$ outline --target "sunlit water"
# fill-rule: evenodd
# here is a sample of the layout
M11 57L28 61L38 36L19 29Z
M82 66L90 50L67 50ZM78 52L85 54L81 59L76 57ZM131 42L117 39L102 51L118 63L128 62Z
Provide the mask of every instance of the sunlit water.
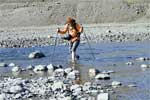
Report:
M44 64L44 65L52 63L55 64L60 64L64 66L62 67L71 67L73 66L80 71L82 81L89 81L88 73L88 69L93 67L101 71L106 70L106 71L111 70L117 72L111 75L111 79L110 81L116 80L122 82L125 87L129 84L135 84L138 86L136 87L128 88L124 87L122 88L116 89L117 94L114 94L113 100L150 100L150 69L141 69L140 65L143 64L150 64L149 60L144 62L139 62L135 60L138 57L150 57L150 41L145 41L147 42L132 42L126 43L128 42L122 43L101 43L93 44L95 43L90 44L92 48L93 49L90 48L88 44L84 44L80 45L78 50L77 52L79 56L80 54L80 59L75 63L77 64L72 64L70 60L70 55L69 51L68 46L60 45L55 46L55 50L54 51L54 46L43 47L23 48L1 48L0 51L0 62L4 62L8 64L12 62L19 65L24 68L25 68L29 65L33 65ZM34 60L28 59L29 52L30 53L37 50L39 50L43 52L46 56L46 57L39 59L32 59ZM5 68L0 68L0 73L3 75L13 75L11 74L11 70L10 66ZM134 63L135 64L129 66L124 63L130 61Z

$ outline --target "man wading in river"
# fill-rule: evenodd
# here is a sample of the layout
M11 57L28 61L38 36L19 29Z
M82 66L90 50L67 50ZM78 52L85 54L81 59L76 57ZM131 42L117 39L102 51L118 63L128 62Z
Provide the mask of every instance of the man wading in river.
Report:
M61 38L69 41L70 41L70 49L72 58L72 62L75 62L76 59L80 57L76 55L76 51L80 43L80 35L83 31L83 28L80 24L76 23L75 19L74 19L70 17L68 17L66 23L65 27L63 28L65 29L60 30L58 27L57 31L58 33L63 34L67 33L68 31L68 36L66 37Z

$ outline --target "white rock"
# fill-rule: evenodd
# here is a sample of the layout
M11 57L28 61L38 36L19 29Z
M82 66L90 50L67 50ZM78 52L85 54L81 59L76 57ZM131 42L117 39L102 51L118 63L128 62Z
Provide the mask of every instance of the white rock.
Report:
M93 68L92 68L90 69L89 70L89 76L92 77L96 76L97 72L98 73L97 69Z
M91 82L85 82L83 86L83 91L88 91L90 88L92 84Z
M61 98L57 98L57 100L72 100L71 97L63 97ZM54 100L56 100L55 98ZM53 100L53 99L52 98L52 100Z
M35 65L34 72L42 71L46 71L46 67L43 65L37 65L36 67Z
M133 65L133 62L127 62L126 65Z
M2 93L1 95L0 93L0 100L8 100L6 98L6 94Z
M150 60L150 58L146 57L140 57L135 59L138 61L141 61Z
M58 69L57 70L56 68L55 73L64 73L64 69L60 68Z
M55 91L57 89L62 89L63 87L63 82L59 81L61 82L55 82L52 86L52 90Z
M12 68L12 72L20 72L21 70L22 69L18 66L16 66Z
M76 76L75 72L72 72L68 73L67 77L68 79L72 79L75 80Z
M14 67L17 66L13 63L11 63L7 66L12 67Z
M101 74L96 75L96 77L94 78L99 79L104 79L105 80L110 79L110 76L107 74L99 73Z
M35 67L31 65L26 68L29 70L33 70L34 68Z
M9 91L12 93L16 93L15 94L20 92L24 90L23 89L21 86L17 85L16 86L12 86Z
M99 95L98 93L97 100L109 100L109 94L107 93L100 93Z
M76 84L74 86L73 84L70 88L70 90L74 90L80 87L80 85Z
M145 64L143 64L142 63L141 68L149 68L149 66Z
M22 97L23 96L19 93L15 95L14 98L14 99L18 99Z
M128 87L138 87L134 84L129 84Z
M65 73L69 74L72 70L72 68L67 68L63 71L65 71Z
M107 71L108 74L115 73L115 71L111 70Z
M50 65L47 65L47 69L50 71L54 71L55 68L54 67L52 64L48 64Z
M32 59L37 58L41 58L46 56L40 51L36 51L31 53L30 53L28 57L28 58Z
M110 30L106 30L106 33L111 33L113 31Z
M64 69L60 68L58 70L57 68L54 72L55 76L64 76Z
M5 63L0 63L0 67L7 67L7 64Z
M53 98L49 98L49 100L57 100L59 99Z
M117 81L113 81L112 83L112 87L117 87L122 85L121 82Z
M73 91L73 95L80 95L82 91L82 89L80 85L76 84L74 86L73 84L70 88L71 91Z

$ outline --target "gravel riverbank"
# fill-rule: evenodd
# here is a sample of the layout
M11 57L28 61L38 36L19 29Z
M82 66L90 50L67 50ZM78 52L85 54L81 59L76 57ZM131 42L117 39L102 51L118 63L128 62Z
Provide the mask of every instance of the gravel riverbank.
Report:
M141 41L150 40L150 32L149 27L150 29L150 23L140 23L136 24L103 24L87 25L83 25L84 27L84 32L81 36L82 43L83 43L87 42L84 34L87 36L89 41L92 42L116 42L135 41ZM6 47L13 48L17 47L18 48L23 47L42 46L46 46L54 44L54 42L55 38L47 38L48 34L49 35L56 37L56 31L57 27L61 27L63 26L58 26L54 25L56 26L36 27L29 27L11 28L1 28L0 31L0 47ZM67 41L65 41L58 39L58 44L67 43ZM61 35L57 36L60 37L60 36Z

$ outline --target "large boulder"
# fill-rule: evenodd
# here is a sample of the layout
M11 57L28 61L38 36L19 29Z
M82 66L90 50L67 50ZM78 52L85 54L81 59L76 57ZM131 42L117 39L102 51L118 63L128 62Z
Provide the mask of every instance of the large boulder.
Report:
M37 51L30 53L28 57L28 58L32 59L45 57L45 55L40 51Z

